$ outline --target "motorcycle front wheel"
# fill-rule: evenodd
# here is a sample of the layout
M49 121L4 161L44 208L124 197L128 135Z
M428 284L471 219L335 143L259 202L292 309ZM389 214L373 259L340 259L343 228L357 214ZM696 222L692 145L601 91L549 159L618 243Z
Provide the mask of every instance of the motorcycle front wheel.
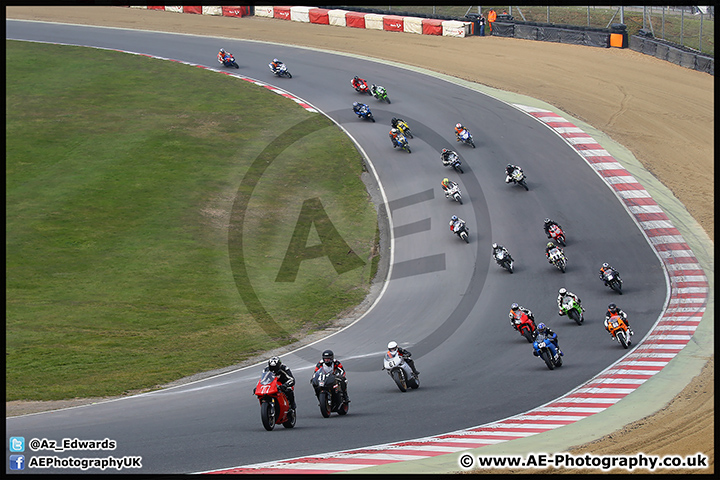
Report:
M318 394L318 399L321 413L324 418L328 418L331 413L331 408L330 398L327 392L323 391Z
M276 420L273 405L271 402L263 402L261 405L261 418L263 425L266 430L271 431L274 429Z
M615 291L621 295L622 295L621 287L619 282L615 281L614 281L610 283L610 288Z
M618 331L616 335L620 343L624 349L627 349L629 346L626 336L626 333L623 331Z
M407 385L406 383L404 374L398 369L397 369L390 373L392 377L401 392L406 392L407 390Z
M546 351L541 351L540 355L543 360L546 364L547 366L550 370L554 370L555 366L552 356L549 350L544 350Z
M579 325L581 325L582 321L579 313L574 309L568 311L568 316L573 320Z

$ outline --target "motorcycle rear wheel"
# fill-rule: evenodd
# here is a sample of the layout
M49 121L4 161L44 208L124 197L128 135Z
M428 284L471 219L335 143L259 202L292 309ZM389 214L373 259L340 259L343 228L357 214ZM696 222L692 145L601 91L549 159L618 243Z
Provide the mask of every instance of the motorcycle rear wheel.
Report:
M283 427L288 428L292 428L295 426L296 422L296 412L293 410L289 410L288 413L288 420L283 423L282 422Z
M274 413L273 405L269 402L263 402L261 405L261 418L263 425L266 430L271 431L274 429L276 420Z

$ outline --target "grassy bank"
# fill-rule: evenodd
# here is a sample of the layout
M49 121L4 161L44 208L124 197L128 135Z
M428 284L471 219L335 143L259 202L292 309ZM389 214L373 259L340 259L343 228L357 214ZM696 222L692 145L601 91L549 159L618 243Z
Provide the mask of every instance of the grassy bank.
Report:
M307 111L287 99L243 81L188 66L110 51L44 44L43 62L36 62L36 45L6 40L6 400L44 400L111 395L162 384L190 374L230 365L289 340L297 333L324 327L338 314L359 303L367 293L371 274L371 253L377 229L376 215L361 179L361 156L337 127L321 115ZM360 259L339 273L326 255L295 261L296 279L279 283L278 274L298 225L311 224L305 243L294 242L301 255L315 244L328 245L316 232L320 216L300 222L303 204L319 205L341 239ZM235 241L242 241L242 260L253 288L274 323L291 337L269 334L240 296ZM250 192L241 190L256 160L283 134L296 140L278 151ZM247 198L244 217L236 216L240 198Z

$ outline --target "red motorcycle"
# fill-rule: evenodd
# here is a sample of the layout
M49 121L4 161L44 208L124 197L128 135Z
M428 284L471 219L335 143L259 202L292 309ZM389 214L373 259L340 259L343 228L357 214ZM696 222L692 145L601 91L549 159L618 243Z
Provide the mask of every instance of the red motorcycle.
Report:
M368 94L371 95L371 93L369 87L367 83L364 79L358 79L358 81L354 83L353 82L353 86L358 93Z
M533 343L536 333L536 326L533 320L526 314L519 310L517 311L513 311L513 316L515 320L513 326L529 343Z
M559 243L564 247L566 246L565 236L563 230L559 226L555 225L551 225L548 230L551 238Z
M259 381L253 392L258 398L261 406L261 418L264 428L269 431L273 430L276 424L281 424L286 428L294 428L296 421L296 412L290 408L290 404L283 390L290 387L285 387L279 384L277 378L273 372L267 370L263 372Z

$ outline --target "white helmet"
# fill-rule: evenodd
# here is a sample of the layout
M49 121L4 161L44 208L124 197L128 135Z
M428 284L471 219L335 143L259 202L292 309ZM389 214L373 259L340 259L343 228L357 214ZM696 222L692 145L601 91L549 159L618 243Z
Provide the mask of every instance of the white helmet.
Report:
M563 287L564 288L560 288L558 292L561 295L565 295L567 292L567 290Z
M277 63L279 60L276 58L274 58L273 61L273 63Z
M498 248L498 244L497 243L493 243L492 246L493 249L497 249Z
M387 346L388 350L392 351L397 349L398 347L398 346L397 342L393 341L390 341Z

